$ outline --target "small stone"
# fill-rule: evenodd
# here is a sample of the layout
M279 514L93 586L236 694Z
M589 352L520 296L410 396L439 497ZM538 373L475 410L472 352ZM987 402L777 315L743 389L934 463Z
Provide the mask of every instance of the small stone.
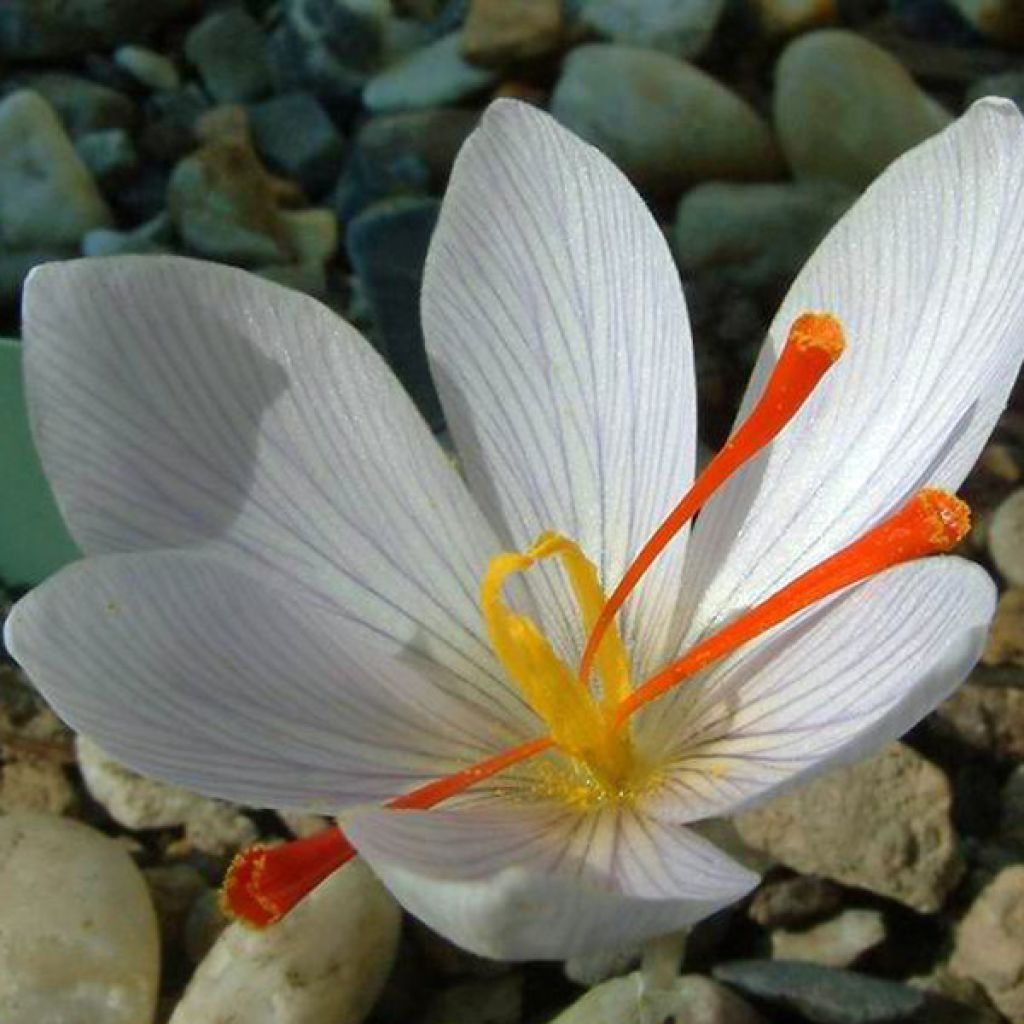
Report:
M1024 489L1018 489L999 504L991 519L988 532L988 549L996 568L1004 579L1013 586L1024 587Z
M662 990L651 989L638 973L597 985L556 1018L550 1024L648 1024L652 1021L686 1024L762 1024L761 1016L730 990L707 978L696 975L686 975L675 980L670 988Z
M170 92L180 88L180 76L174 63L168 58L145 47L134 45L127 45L118 48L112 56L115 64L130 75L141 85L155 92Z
M919 991L907 986L846 971L814 964L751 960L740 960L718 965L713 972L715 978L749 996L798 1013L816 1024L887 1024L914 1019L926 1004L925 996Z
M197 147L196 123L210 107L209 101L199 86L193 83L180 90L156 94L148 99L146 106L146 121L140 136L140 144L143 151L152 158L161 162L172 163L191 153Z
M1000 597L981 661L987 665L1013 664L1024 667L1024 588L1017 587L1007 590Z
M59 815L67 813L77 803L75 792L60 763L48 759L27 758L9 760L0 767L0 814L9 814L21 811L29 811Z
M183 947L186 923L192 908L197 900L211 889L197 869L187 864L174 864L166 866L148 868L143 873L151 895L159 923L162 949Z
M904 67L885 51L852 32L843 30L820 30L801 37L787 47L776 67L774 105L775 124L781 146L797 178L830 180L861 190L898 156L951 123L950 115L918 87Z
M523 990L523 979L521 974L505 974L492 979L476 979L460 983L443 990L431 1003L423 1019L423 1024L519 1024L522 1016Z
M32 76L26 80L27 87L42 96L55 110L64 128L73 139L89 133L110 130L132 131L140 118L135 102L116 90L79 76L61 73L47 73Z
M951 818L952 794L948 779L937 767L898 742L871 759L832 772L733 820L745 842L772 855L791 869L827 877L846 885L861 887L928 914L940 908L964 870Z
M86 234L82 242L82 255L89 257L97 257L130 254L162 253L170 251L173 234L173 229L169 214L162 212L158 216L130 231L119 231L108 229L97 229Z
M933 720L933 727L939 736L948 736L965 745L1000 761L1016 761L1024 759L1024 689L1018 669L976 668L965 684L937 708Z
M77 739L78 764L89 792L119 824L132 829L149 829L184 825L187 839L194 848L215 854L230 852L255 841L257 833L251 821L239 813L232 805L201 796L184 789L139 775L113 759L94 743L80 735Z
M0 817L0 1019L6 1024L87 1024L151 1024L157 997L159 958L157 923L145 882L129 855L115 842L82 824L53 816L21 813Z
M835 0L754 0L761 30L768 38L779 39L792 37L816 29L832 25L840 20L839 3Z
M833 967L852 967L863 955L885 942L886 934L884 919L879 911L864 909L849 909L831 919L800 931L781 929L773 932L771 938L773 959L780 960L808 962Z
M186 955L191 963L198 964L204 959L231 922L223 910L219 893L212 889L206 889L198 895L190 908L184 924L182 938Z
M950 0L954 8L980 33L992 41L1005 46L1024 48L1024 11L1019 0Z
M1024 850L1024 765L1018 765L1005 782L1001 791L1001 812L998 839L1005 843Z
M76 246L86 231L110 225L111 215L93 180L61 126L53 109L42 97L30 91L18 91L7 96L0 104L0 245L20 250L53 246Z
M743 180L769 179L782 173L781 160L768 127L744 101L697 68L662 53L609 44L589 44L571 51L551 99L551 111L566 127L603 150L639 187L670 196L678 195L686 185L708 179Z
M485 89L495 81L495 73L467 62L460 53L461 35L456 32L443 37L376 75L368 82L363 92L363 103L373 113L386 113L443 106L465 99Z
M257 268L255 272L266 279L324 301L329 297L329 290L324 263L294 263L292 264L273 265Z
M812 875L798 875L791 878L764 883L755 893L747 912L751 919L766 928L784 928L803 925L830 915L841 907L842 891L834 882Z
M250 108L249 117L255 147L271 168L298 182L309 196L320 195L336 181L344 161L345 149L341 137L323 108L315 98L305 93L292 93L274 98Z
M674 232L675 249L684 270L693 275L709 269L726 281L744 289L778 292L787 287L827 232L851 204L853 196L847 190L825 183L783 184L739 184L712 182L699 185L684 195L677 210Z
M139 157L131 138L126 132L117 129L90 133L78 137L75 141L75 148L87 168L102 190L115 191L130 180L139 166Z
M648 0L640 4L633 0L585 0L579 14L581 23L614 43L662 51L677 57L693 60L702 54L710 42L725 7L724 0L694 0L684 3L673 0Z
M1000 74L990 75L976 81L968 90L965 101L967 105L988 96L999 96L1013 100L1024 113L1024 71L1009 71Z
M251 266L292 262L293 256L277 204L277 194L271 179L248 144L238 140L211 141L194 154L179 162L171 175L167 199L172 219L182 240L193 252L211 259Z
M120 43L139 38L198 5L195 0L97 0L4 0L0 5L0 58L14 60L61 57L106 50Z
M908 979L908 984L923 991L929 996L925 1019L928 1024L1004 1024L1004 1019L998 1014L983 987L975 980L953 974L947 967L940 965L928 975Z
M994 479L1002 483L1015 484L1021 479L1021 468L1013 449L1008 445L997 442L991 442L985 447L979 460L979 468Z
M338 223L333 211L326 209L305 209L307 210L283 212L281 216L291 247L299 263L310 265L324 264L333 258L337 250L339 238Z
M499 66L540 57L554 50L560 42L562 25L561 0L469 0L469 8L462 31L461 44L462 55L472 63L487 66Z
M259 932L238 923L229 925L196 970L184 996L172 1015L169 1024L223 1024L227 1019L259 1024L358 1024L373 1005L391 969L398 943L401 915L398 905L361 861L356 860L328 878L274 927Z
M974 979L982 985L999 1010L1015 1024L1024 1021L1024 866L1013 866L1002 870L977 898L962 921L957 931L954 953L949 965L953 972Z
M185 53L190 62L197 67L205 87L216 101L223 103L243 102L260 99L270 92L272 84L266 38L258 22L237 7L211 13L190 31L185 42Z
M375 327L375 339L398 377L432 426L438 427L444 421L427 362L418 312L421 280L429 241L436 222L440 205L437 200L408 198L386 201L370 207L352 221L345 236L348 254L369 302Z

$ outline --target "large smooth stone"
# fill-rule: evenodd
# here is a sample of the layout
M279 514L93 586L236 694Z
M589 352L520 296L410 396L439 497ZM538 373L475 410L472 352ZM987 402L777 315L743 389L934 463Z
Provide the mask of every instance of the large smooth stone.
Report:
M919 88L905 68L885 51L852 32L843 30L822 30L800 37L785 50L775 70L774 118L779 141L796 177L832 180L859 189L867 185L896 158L950 123L951 115Z
M0 818L0 1020L5 1024L150 1024L155 1010L159 976L158 924L146 884L124 847L82 824L49 815L19 813Z
M678 195L686 185L709 179L742 180L770 179L782 173L781 161L769 128L748 104L698 68L659 52L609 44L592 44L576 48L567 59L551 100L551 111L564 125L605 152L638 186L659 193Z
M361 861L354 861L332 875L279 923L260 932L237 922L227 927L198 968L168 1024L225 1024L226 1020L256 1024L359 1024L371 1009L391 969L397 947L401 916L398 905Z

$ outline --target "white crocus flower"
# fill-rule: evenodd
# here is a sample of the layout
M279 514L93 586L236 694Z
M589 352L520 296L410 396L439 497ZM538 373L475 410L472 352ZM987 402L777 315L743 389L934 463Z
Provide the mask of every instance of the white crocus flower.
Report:
M806 367L780 371L782 346L806 327L814 353L843 357L768 412L793 421L707 502L689 539L681 529L610 621L588 690L576 677L586 638L605 597L693 479L696 406L690 335L679 281L660 231L624 178L599 154L529 107L505 100L492 106L458 159L425 270L423 313L430 358L469 487L453 469L383 362L353 329L312 300L235 270L172 258L126 258L50 265L34 273L25 290L26 373L36 439L65 517L87 556L27 596L10 614L8 647L64 718L134 768L205 793L252 805L336 811L352 844L410 911L464 947L501 958L553 958L624 945L683 926L744 895L757 880L687 825L732 813L899 735L953 690L977 658L994 607L994 586L979 567L955 557L916 558L954 543L965 527L957 501L924 487L954 489L964 480L1004 406L1024 351L1024 128L1011 103L988 100L892 166L836 227L798 278L772 326L739 419L747 422L764 387L792 388ZM236 911L271 921L352 852L340 830L240 860L228 891ZM748 457L768 436L738 446Z

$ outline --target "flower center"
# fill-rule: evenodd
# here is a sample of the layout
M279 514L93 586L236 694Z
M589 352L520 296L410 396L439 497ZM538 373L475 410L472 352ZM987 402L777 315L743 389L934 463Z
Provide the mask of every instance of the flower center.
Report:
M492 558L481 584L481 609L492 647L510 679L518 686L529 705L546 725L554 744L571 759L570 765L544 765L539 772L539 786L549 795L558 795L575 804L630 800L643 778L629 728L618 728L616 713L631 692L629 660L618 630L611 624L592 657L599 684L595 693L556 653L533 619L510 610L502 597L507 580L549 559L560 559L581 615L584 635L590 635L606 602L596 569L576 543L557 533L544 533L526 553L506 552Z

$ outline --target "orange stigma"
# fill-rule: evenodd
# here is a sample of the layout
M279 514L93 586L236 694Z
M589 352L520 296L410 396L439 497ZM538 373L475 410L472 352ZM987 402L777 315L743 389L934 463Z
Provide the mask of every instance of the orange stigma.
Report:
M617 721L620 725L640 708L656 699L705 668L813 604L839 591L897 565L933 554L948 552L960 542L970 529L969 507L954 495L937 489L923 489L900 509L858 540L803 574L779 591L694 647L682 657L639 686L618 706Z
M690 489L652 535L630 565L603 608L591 631L580 665L579 678L584 685L589 678L599 646L614 617L658 556L719 488L747 462L768 445L793 418L827 372L845 350L844 330L836 317L822 313L805 313L794 322L771 375L754 409L698 477Z

